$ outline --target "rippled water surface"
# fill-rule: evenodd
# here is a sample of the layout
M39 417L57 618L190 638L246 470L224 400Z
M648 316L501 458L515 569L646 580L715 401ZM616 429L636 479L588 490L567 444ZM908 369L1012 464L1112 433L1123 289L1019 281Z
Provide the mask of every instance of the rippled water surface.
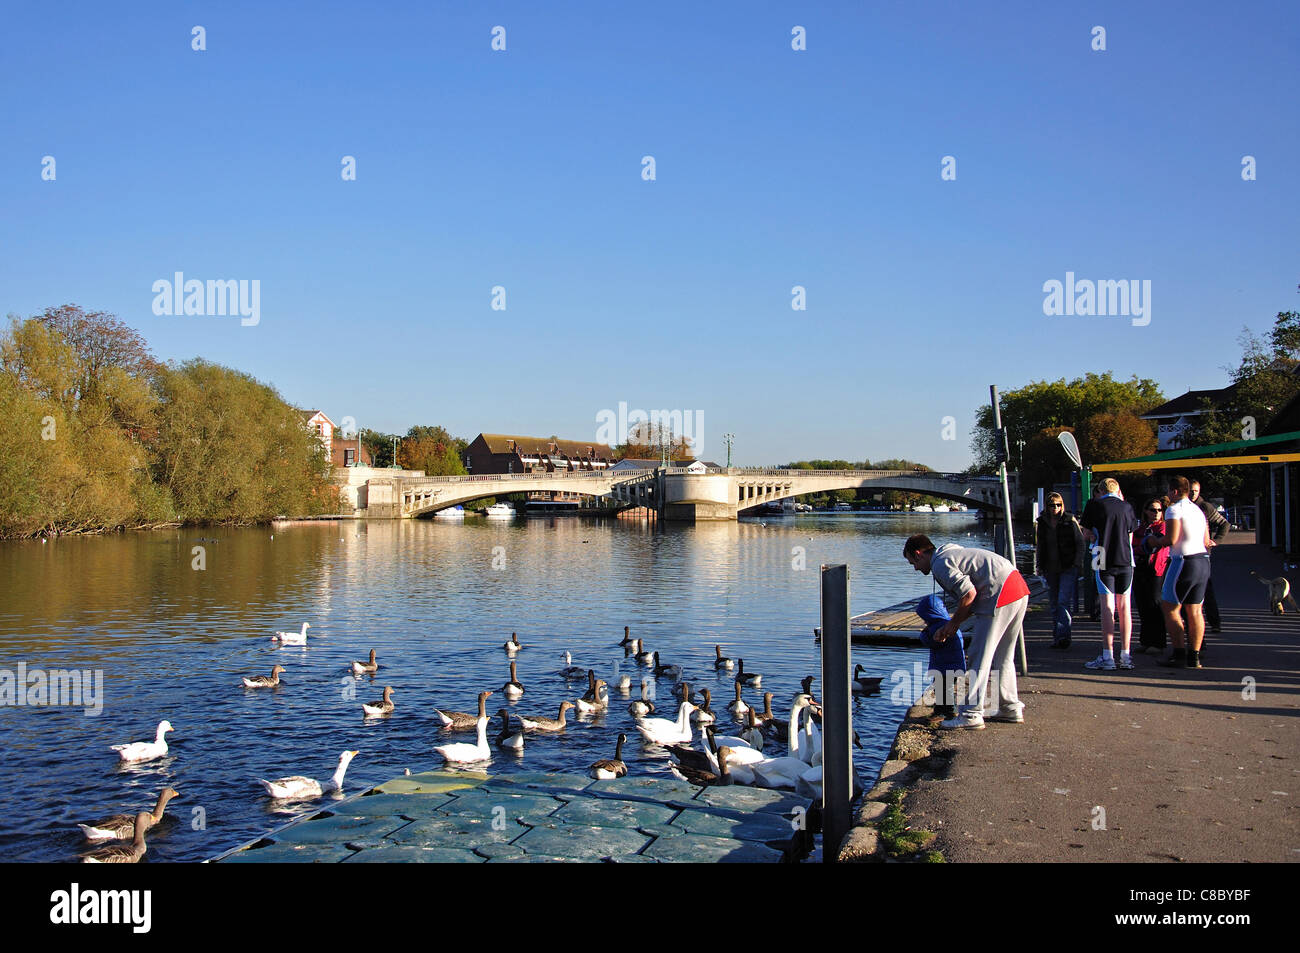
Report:
M149 862L206 860L321 806L313 802L287 809L268 800L254 779L292 774L328 779L342 749L360 750L344 782L348 794L400 774L441 766L432 746L473 737L441 732L433 707L473 711L479 690L500 689L510 676L503 644L513 630L527 647L516 658L526 695L514 703L494 693L488 708L550 715L586 687L559 678L563 651L607 679L624 653L617 646L626 625L698 688L711 688L718 713L732 696L730 677L713 670L714 643L764 677L763 686L785 710L803 675L820 675L819 647L811 635L819 614L819 564L849 563L854 613L877 608L932 589L901 557L902 540L918 530L942 541L989 544L986 534L969 514L824 514L659 529L636 522L572 518L298 524L239 530L163 532L0 544L0 668L102 670L105 701L97 718L68 707L0 707L0 740L5 762L0 795L0 859L73 860L84 845L74 823L111 813L151 809L159 788L169 784L182 793L149 839ZM622 695L614 691L608 714L577 719L562 735L530 735L521 756L494 751L489 772L553 770L583 772L593 760L611 756L618 731L630 734L624 757L633 773L667 774L666 752L642 743ZM886 693L854 701L856 728L865 746L854 755L864 775L875 776L903 714ZM168 758L121 770L109 744L149 739L163 717L174 725ZM879 675L925 658L920 650L857 647L854 660ZM391 684L397 710L387 719L364 721L359 703L377 698ZM276 662L288 669L278 690L245 691L240 676L267 673ZM308 648L277 648L270 635L311 622ZM375 677L352 678L347 665L375 648L381 667ZM671 682L658 680L660 709L671 707ZM192 569L194 546L206 547L206 570Z

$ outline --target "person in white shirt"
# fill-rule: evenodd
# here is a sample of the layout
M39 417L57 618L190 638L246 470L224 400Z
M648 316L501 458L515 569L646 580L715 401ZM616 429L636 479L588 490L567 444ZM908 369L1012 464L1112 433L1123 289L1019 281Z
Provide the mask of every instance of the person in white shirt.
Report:
M1171 636L1173 647L1172 655L1158 663L1167 667L1185 665L1189 668L1202 668L1199 654L1205 631L1205 622L1202 605L1210 575L1209 548L1213 546L1204 512L1190 499L1190 483L1186 477L1176 476L1169 480L1169 496L1172 502L1165 512L1166 534L1152 539L1152 547L1170 545L1170 559L1161 595L1167 630ZM1186 616L1186 627L1180 614L1180 608Z

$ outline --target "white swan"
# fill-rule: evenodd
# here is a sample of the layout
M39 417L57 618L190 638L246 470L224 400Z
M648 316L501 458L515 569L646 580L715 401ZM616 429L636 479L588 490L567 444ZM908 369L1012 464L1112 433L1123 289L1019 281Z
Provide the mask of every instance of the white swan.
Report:
M689 744L694 736L689 716L696 706L684 701L679 708L679 714L676 722L661 718L642 718L637 720L636 727L646 740L654 744L684 743Z
M127 743L111 746L111 750L117 751L121 763L133 763L151 760L165 756L168 752L168 746L165 737L165 733L174 730L169 721L163 720L158 724L154 742L143 742Z
M278 800L290 800L314 798L325 794L341 791L344 776L350 763L359 752L354 750L341 752L337 767L331 779L323 783L304 776L290 776L270 781L262 779L257 779L269 795Z
M480 717L477 721L477 740L475 744L463 743L454 743L435 747L434 750L448 763L460 764L487 761L491 759L491 751L488 745L486 735L488 718Z
M305 646L307 642L307 630L311 625L308 623L304 622L300 632L296 633L292 632L276 632L271 641L279 641L282 646Z

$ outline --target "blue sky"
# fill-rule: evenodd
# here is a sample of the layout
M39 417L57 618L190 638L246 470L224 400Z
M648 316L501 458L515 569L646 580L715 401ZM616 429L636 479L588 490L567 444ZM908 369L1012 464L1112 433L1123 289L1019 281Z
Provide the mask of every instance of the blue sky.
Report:
M289 401L385 431L438 422L469 438L482 431L594 438L599 411L619 404L702 413L705 458L723 458L722 433L736 433L735 463L755 466L811 457L909 457L949 470L969 463L969 429L988 389L1103 370L1156 377L1168 395L1225 384L1243 324L1263 332L1277 311L1299 309L1296 4L873 4L683 3L438 4L47 4L11 8L3 38L0 307L22 316L66 302L113 312L143 333L162 359L208 358L271 381ZM1151 324L1138 328L1125 316L1044 316L1042 283L1070 271L1080 278L1151 280ZM180 270L187 278L260 280L260 324L219 316L155 316L152 285ZM807 28L807 50L790 49L792 26ZM1258 180L1242 181L1242 156L1256 157ZM806 287L807 311L791 310L792 286ZM957 179L940 180L942 156L956 157ZM342 156L356 157L356 181L340 178ZM493 26L506 27L506 51L490 49ZM206 51L191 50L192 26L206 28ZM1106 51L1091 50L1093 26L1106 27ZM655 156L657 180L641 179L643 155ZM956 417L957 441L942 440L942 418ZM495 285L506 288L506 311L490 308ZM56 180L41 180L44 156L56 159Z

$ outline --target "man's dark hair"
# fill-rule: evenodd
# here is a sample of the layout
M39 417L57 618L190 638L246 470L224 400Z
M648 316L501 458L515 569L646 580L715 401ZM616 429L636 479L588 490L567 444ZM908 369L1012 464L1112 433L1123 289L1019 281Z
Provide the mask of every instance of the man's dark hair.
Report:
M1173 490L1175 489L1184 494L1190 494L1190 485L1189 480L1184 476L1176 475L1170 477L1167 485L1169 489Z
M904 549L904 554L905 558L924 551L934 550L935 547L931 540L925 534L914 534L907 539Z

